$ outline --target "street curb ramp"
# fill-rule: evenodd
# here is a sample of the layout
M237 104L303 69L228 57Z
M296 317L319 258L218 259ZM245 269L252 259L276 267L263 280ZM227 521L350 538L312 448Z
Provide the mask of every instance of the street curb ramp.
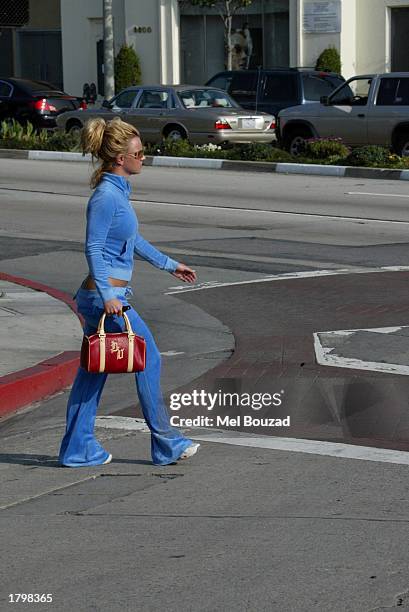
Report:
M41 362L31 367L0 377L0 419L9 416L30 405L46 398L70 386L73 381L79 366L79 351L65 351ZM69 294L32 280L0 272L0 280L6 281L27 287L36 291L42 291L63 302L82 320L81 316L77 313L74 300Z

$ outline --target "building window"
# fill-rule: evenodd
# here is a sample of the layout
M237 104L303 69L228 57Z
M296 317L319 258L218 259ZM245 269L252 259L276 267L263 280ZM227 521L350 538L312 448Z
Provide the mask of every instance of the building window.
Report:
M239 70L255 69L259 67L289 66L289 0L255 0L252 4L236 13L232 21L232 70ZM217 73L226 69L227 62L224 35L223 21L214 7L201 8L181 3L180 11L181 53L181 63L182 81L186 83L201 84L206 82Z
M0 26L25 26L29 21L29 0L0 0Z

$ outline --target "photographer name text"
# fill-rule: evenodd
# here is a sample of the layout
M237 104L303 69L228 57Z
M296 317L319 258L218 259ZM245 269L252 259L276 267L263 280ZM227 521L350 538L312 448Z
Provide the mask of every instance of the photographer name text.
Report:
M172 415L170 419L171 425L175 427L290 427L290 417L289 415L282 419L276 418L257 418L250 415L238 415L234 417L218 415L214 418L206 416L198 416L191 418L185 418L178 415Z

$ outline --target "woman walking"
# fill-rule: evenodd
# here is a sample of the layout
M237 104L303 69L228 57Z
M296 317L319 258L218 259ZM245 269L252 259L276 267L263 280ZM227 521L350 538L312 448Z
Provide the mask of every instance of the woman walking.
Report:
M127 296L132 294L129 284L133 268L133 254L137 254L158 268L168 271L181 280L192 283L196 280L196 273L185 265L166 256L138 234L138 221L129 199L131 188L128 180L131 175L140 174L144 157L141 140L137 129L117 118L106 123L101 117L88 122L82 132L82 147L84 152L89 152L101 162L91 178L91 187L96 189L88 202L85 253L89 268L89 274L75 296L78 310L85 319L84 334L89 335L95 332L102 314L113 315L106 319L106 332L124 331L122 308L128 305ZM138 394L145 420L151 431L151 450L153 464L164 465L193 456L199 447L170 425L169 417L160 388L160 375L161 359L150 330L135 310L131 308L127 313L134 332L146 340L146 366L144 371L135 373ZM101 446L94 436L94 427L97 409L107 375L91 373L79 368L68 400L66 430L59 453L60 464L69 467L93 466L109 463L113 456Z

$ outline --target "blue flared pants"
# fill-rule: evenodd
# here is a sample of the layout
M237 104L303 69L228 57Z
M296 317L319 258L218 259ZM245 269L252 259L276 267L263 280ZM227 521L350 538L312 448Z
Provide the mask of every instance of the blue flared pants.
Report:
M166 465L176 461L192 442L171 425L160 387L161 358L150 330L135 310L132 308L126 312L134 332L146 339L146 367L144 371L135 373L137 391L145 420L151 432L151 445L152 463L159 465ZM90 466L103 464L109 454L94 437L94 426L98 405L107 375L90 373L79 367L68 401L66 420L66 431L60 446L59 460L62 465L72 467ZM103 313L103 303L97 291L80 289L76 295L77 309L85 319L84 333L88 335L96 332L98 323ZM109 332L123 331L125 327L123 318L115 315L105 318L105 329ZM116 296L124 305L128 305L127 296L132 293L130 287L115 287Z

